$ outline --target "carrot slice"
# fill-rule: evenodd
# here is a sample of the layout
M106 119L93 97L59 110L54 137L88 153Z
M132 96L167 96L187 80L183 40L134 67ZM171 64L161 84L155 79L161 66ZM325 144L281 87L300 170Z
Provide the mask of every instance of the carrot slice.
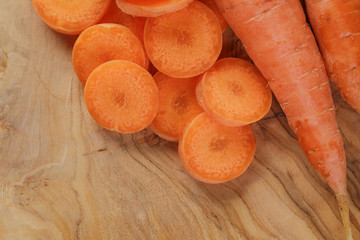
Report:
M239 126L249 124L257 121L263 117L269 110L271 106L272 100L271 89L267 86L267 82L256 67L252 64L244 60L235 58L225 58L216 62L203 76L197 87L196 93L200 104L211 116L223 124L231 126Z
M116 0L118 5L124 12L134 16L150 17L154 17L162 15L179 10L186 7L190 3L194 0Z
M135 17L131 15L125 13L119 8L118 7L116 3L116 0L111 0L111 2L110 6L108 10L104 16L99 22L100 23L115 23L120 24L128 28L139 38L142 43L143 41L143 35L146 18L142 17Z
M54 30L62 33L72 35L76 35L80 33L87 28L97 23L103 16L108 9L110 4L110 0L75 0L71 1L57 0L32 0L33 5L41 19L50 27Z
M182 136L179 142L179 154L185 168L194 178L207 183L219 183L231 180L239 176L247 169L251 162L255 153L256 145L255 137L251 128L249 125L238 127L231 127L220 124L205 113L201 113L186 127Z
M218 19L222 30L223 32L227 29L228 25L226 21L222 15L219 9L216 4L215 0L199 0L202 2L206 5L214 12Z
M87 79L90 73L98 66L105 62L112 60L128 60L138 64L147 69L147 57L142 44L138 38L127 28L119 24L114 24L108 23L106 24L99 24L91 27L82 32L76 41L73 49L72 58L74 70L81 82L85 85Z
M222 45L222 33L219 22L215 14L207 6L200 2L195 1L184 9L178 11L154 18L149 18L145 24L144 37L145 48L150 60L157 69L167 75L177 78L193 77L202 73L212 66L218 57L220 53Z
M158 105L158 90L155 82L150 73L138 65L132 62L124 60L114 60L105 63L96 68L90 75L86 84L84 92L85 102L89 113L98 124L106 129L122 133L135 133L149 126L156 114Z
M159 105L157 114L154 120L150 126L153 131L158 135L163 138L170 141L178 141L187 123L188 123L199 114L203 112L202 108L198 105L195 94L195 89L197 81L197 77L187 78L174 78L166 75L160 72L157 72L154 77L159 90Z

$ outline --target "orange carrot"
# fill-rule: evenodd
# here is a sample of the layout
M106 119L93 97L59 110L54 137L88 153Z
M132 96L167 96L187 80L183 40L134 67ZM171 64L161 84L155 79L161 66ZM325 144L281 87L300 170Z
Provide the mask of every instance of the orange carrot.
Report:
M345 1L341 0L321 1L307 0L306 5L309 18L324 59L329 78L333 81L343 97L348 104L360 114L360 9L360 0Z
M158 135L163 138L170 141L178 141L187 123L188 123L199 114L203 112L202 108L198 105L195 94L195 87L197 83L197 77L187 78L173 78L162 73L159 72L155 74L154 78L157 84L159 91L159 103L157 115L150 126L153 131Z
M131 29L131 28L133 25L135 17L125 13L119 8L118 7L116 3L116 0L111 0L111 2L108 10L103 17L98 23L115 23L120 24Z
M152 63L150 61L148 69L149 73L150 73L154 76L158 71Z
M145 25L147 18L143 17L135 17L134 19L134 23L130 30L132 30L142 43L144 46L144 31Z
M132 62L124 60L114 60L105 63L96 68L90 75L86 83L84 92L85 102L89 113L98 124L106 129L122 133L135 133L149 126L156 114L158 105L158 90L155 82L150 73L138 65Z
M145 68L147 68L147 57L142 44L138 38L127 28L119 24L114 24L109 23L105 24L99 24L91 27L82 32L76 41L73 49L72 58L74 69L79 79L84 85L90 73L98 66L105 62L112 60L128 60L136 63Z
M247 169L251 162L255 153L256 145L255 138L252 130L249 125L238 127L231 127L222 125L210 117L205 113L201 113L186 127L180 140L178 149L180 157L185 168L193 177L201 181L209 183L222 183L233 179L239 176Z
M222 30L223 32L227 29L228 25L221 13L215 2L215 0L199 0L202 2L206 5L214 12L218 19Z
M144 38L145 48L150 60L157 69L167 75L177 78L183 78L196 76L202 73L208 69L214 64L220 53L222 45L222 34L219 22L215 14L207 6L200 2L195 1L184 9L171 13L157 17L148 19L145 25Z
M142 17L135 17L127 14L122 11L121 9L117 7L116 0L111 0L111 3L109 9L104 16L99 22L100 23L115 23L120 24L128 28L139 38L142 43L143 41L143 35L146 18Z
M35 8L38 14L45 23L54 30L62 33L72 35L76 35L80 33L87 28L97 23L103 16L107 10L110 4L110 0L75 0L71 1L57 0L32 0L33 5Z
M215 0L228 23L242 42L253 61L268 81L273 92L285 112L290 126L296 134L301 146L313 167L318 171L336 194L347 234L351 235L348 206L346 198L346 161L342 138L335 117L335 109L325 68L314 37L306 21L300 1L296 0L275 0L271 1L263 0Z
M172 12L177 11L187 6L187 5L194 0L116 0L119 7L124 12L134 16L149 17L154 17L166 14Z
M197 98L206 112L212 117L224 125L235 126L240 126L249 124L257 121L263 117L269 110L271 106L272 100L271 89L267 86L267 82L256 67L252 64L244 60L235 58L225 58L218 61L207 71L203 75L197 87Z

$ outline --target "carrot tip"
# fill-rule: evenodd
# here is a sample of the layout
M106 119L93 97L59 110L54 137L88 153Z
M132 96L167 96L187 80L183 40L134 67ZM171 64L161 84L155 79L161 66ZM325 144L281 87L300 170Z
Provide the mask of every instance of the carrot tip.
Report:
M349 212L349 207L348 203L347 194L345 193L337 193L336 196L337 201L340 212L345 230L346 234L346 239L348 240L352 240L352 234L350 221Z

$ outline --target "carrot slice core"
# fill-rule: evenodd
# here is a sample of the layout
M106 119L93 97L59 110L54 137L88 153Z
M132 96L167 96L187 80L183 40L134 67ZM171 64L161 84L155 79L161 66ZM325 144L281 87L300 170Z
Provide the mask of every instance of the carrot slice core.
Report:
M138 65L132 62L124 60L114 60L105 63L96 68L90 75L86 84L84 93L86 106L90 114L97 123L106 129L122 133L132 133L137 132L149 126L155 117L158 105L158 90L154 80L150 73Z
M201 74L212 66L219 56L222 46L222 31L218 20L216 16L207 6L200 2L196 1L184 9L178 11L154 18L148 18L144 30L144 41L146 51L150 60L157 69L167 75L178 78L192 77Z
M253 158L255 152L256 146L255 138L251 127L248 125L240 127L231 127L220 124L205 113L201 113L187 126L179 142L179 155L186 170L195 178L201 181L209 183L219 183L231 180L239 176L247 169Z
M244 60L235 58L225 58L218 61L205 73L197 87L197 96L204 109L214 118L223 124L231 126L239 126L249 124L257 121L263 117L269 110L271 106L272 100L271 90L267 86L267 82L256 67L252 64Z

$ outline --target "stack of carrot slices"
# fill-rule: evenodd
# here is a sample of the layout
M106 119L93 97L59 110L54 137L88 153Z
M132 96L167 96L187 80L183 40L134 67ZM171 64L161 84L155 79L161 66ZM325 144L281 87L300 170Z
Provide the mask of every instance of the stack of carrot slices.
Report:
M233 58L218 59L223 45L222 34L228 25L212 0L81 0L64 2L59 0L48 1L42 0L33 0L34 7L46 24L56 31L66 34L79 34L73 49L72 59L74 70L81 83L85 85L84 96L88 112L99 125L109 130L121 133L135 133L149 127L159 136L169 141L179 142L179 154L185 169L195 178L206 183L219 183L231 180L242 174L248 167L254 157L256 146L255 137L250 125L263 117L270 109L272 97L266 81L254 65L244 60Z

